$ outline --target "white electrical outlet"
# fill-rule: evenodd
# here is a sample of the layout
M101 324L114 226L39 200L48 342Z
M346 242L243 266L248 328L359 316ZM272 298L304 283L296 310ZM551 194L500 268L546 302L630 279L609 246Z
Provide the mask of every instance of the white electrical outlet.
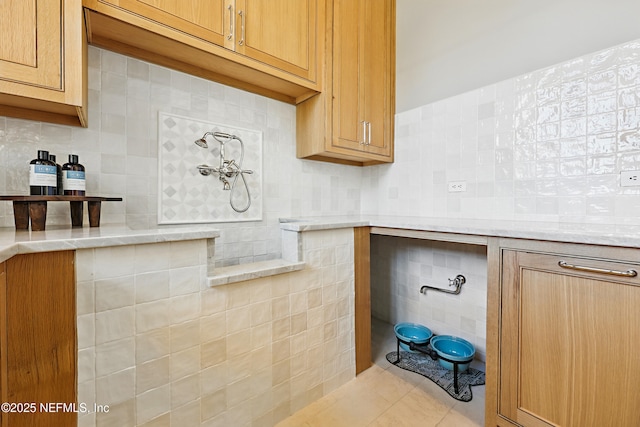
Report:
M451 192L465 192L466 190L466 181L450 181L448 184L448 191Z
M640 171L620 171L620 186L623 187L640 186Z

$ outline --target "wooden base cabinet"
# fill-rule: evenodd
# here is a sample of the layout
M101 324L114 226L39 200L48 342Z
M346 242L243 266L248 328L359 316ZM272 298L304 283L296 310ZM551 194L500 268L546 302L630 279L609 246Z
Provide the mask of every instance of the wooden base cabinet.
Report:
M0 426L5 427L42 427L77 426L77 413L73 412L73 404L77 403L77 374L76 305L74 251L57 252L17 255L0 265L0 399L16 411L0 412Z
M47 0L7 0L0 3L0 116L5 116L87 127L87 115L86 40L80 0L51 1Z
M497 376L486 391L497 398L487 400L488 425L555 426L571 427L640 426L640 407L637 403L637 395L640 388L640 276L640 255L638 250L569 245L533 246L527 250L526 245L519 248L502 248L500 252L501 272L499 291L499 304L490 304L489 311L497 307L498 317L495 323L499 332L493 350L497 351L491 361L495 366Z
M393 162L393 149L395 102L395 0L335 0L327 2L327 30L325 76L325 87L322 93L298 105L297 110L297 157L302 158L363 166L367 165Z

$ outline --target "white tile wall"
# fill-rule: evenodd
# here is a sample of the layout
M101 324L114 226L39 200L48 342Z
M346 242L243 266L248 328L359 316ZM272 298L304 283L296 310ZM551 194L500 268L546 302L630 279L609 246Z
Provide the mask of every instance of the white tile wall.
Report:
M157 196L157 114L160 110L193 118L260 129L264 135L264 220L249 224L226 224L216 252L219 265L279 257L280 244L277 217L286 216L359 213L594 222L639 223L640 218L639 188L619 188L619 170L640 169L640 41L634 41L396 115L396 163L362 169L295 159L295 107L90 46L89 50L89 129L82 129L0 117L0 194L27 194L28 184L27 164L41 147L55 153L61 163L70 152L77 153L88 172L88 192L125 197L125 203L105 203L102 222L125 222L135 228L156 224ZM49 223L69 224L68 211L63 204L51 204ZM12 226L11 203L1 202L0 207L0 226ZM447 193L447 181L467 180L466 193Z
M305 232L302 243L304 256L311 261L303 271L213 288L206 287L207 253L205 240L82 250L77 251L79 401L92 408L94 403L110 406L107 413L80 414L79 426L142 426L158 425L193 426L270 426L345 383L355 376L353 234L351 229ZM123 268L113 269L120 260Z
M293 216L356 214L360 213L361 169L352 167L295 159L295 107L290 105L90 46L88 51L89 127L85 129L10 118L0 116L0 194L28 194L28 164L36 155L38 149L45 149L56 155L59 163L64 164L70 153L78 154L81 162L87 169L87 193L91 195L124 196L124 203L103 203L101 223L125 223L134 228L155 226L157 222L158 111L244 128L256 129L263 134L263 220L255 222L216 224L222 231L221 239L216 239L216 258L218 266L279 258L281 248L278 218ZM68 205L62 203L50 203L47 224L70 224ZM13 215L11 202L0 202L0 226L13 227Z
M484 360L486 352L486 313L487 267L486 248L481 246L420 240L387 236L373 235L371 241L371 252L376 261L372 262L371 285L372 316L390 323L411 322L427 326L435 334L441 335L445 334L459 336L471 342L476 347L476 358ZM452 295L430 290L425 295L419 292L422 285L433 286L450 290L447 279L454 279L460 273L467 279L459 295Z
M364 172L363 213L443 217L538 220L587 223L640 223L640 187L619 187L619 171L640 169L640 41L634 41L398 114L396 118L396 160L394 164L367 168ZM467 181L467 192L448 193L447 182L460 180Z

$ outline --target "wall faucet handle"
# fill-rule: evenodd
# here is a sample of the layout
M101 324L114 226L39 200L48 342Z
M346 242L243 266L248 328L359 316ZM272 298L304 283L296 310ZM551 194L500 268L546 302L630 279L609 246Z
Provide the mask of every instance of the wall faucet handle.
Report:
M448 278L447 280L449 281L449 286L454 286L458 287L466 283L466 279L463 275L459 274L453 279Z

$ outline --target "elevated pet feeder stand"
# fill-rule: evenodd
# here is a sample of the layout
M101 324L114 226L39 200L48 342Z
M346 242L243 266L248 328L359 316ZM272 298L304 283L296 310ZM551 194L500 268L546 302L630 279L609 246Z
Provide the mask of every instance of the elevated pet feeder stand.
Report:
M454 383L454 390L455 394L459 394L458 382L458 378L459 364L466 364L470 362L469 360L464 361L460 361L452 360L448 358L438 355L436 351L431 348L426 348L428 343L420 345L416 345L413 341L403 340L396 336L397 340L397 353L396 361L392 363L397 365L400 361L400 343L407 345L412 351L416 351L428 355L433 360L443 359L445 361L452 363L453 367Z

